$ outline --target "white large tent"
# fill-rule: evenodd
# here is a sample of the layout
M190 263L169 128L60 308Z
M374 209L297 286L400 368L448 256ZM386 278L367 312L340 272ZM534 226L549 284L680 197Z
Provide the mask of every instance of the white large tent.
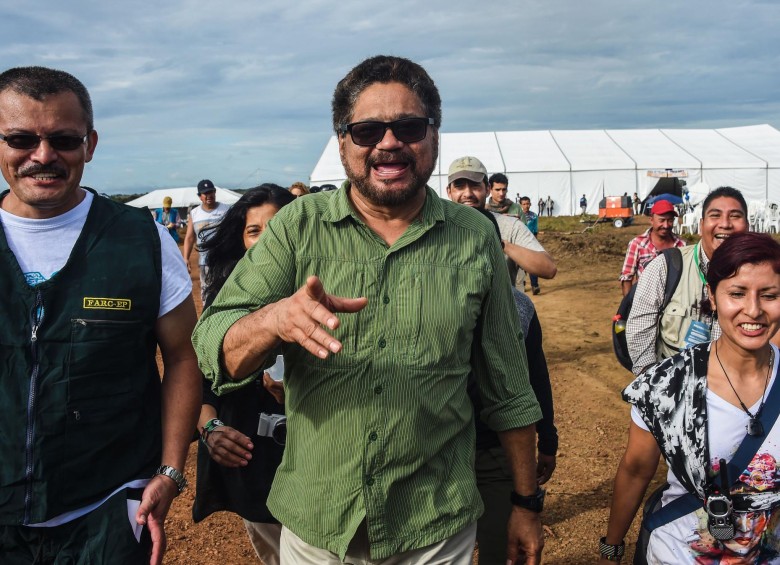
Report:
M660 177L678 176L690 186L704 183L712 187L730 185L740 189L748 200L780 200L780 132L768 124L720 129L695 129L583 130L447 133L440 134L440 156L429 183L441 196L446 197L447 171L450 163L458 157L470 154L481 159L490 173L503 172L509 179L509 193L512 198L517 194L529 196L534 204L541 198L553 197L556 215L571 215L579 212L579 199L584 194L588 201L588 211L596 214L599 201L605 196L639 193L641 199L648 195ZM346 177L339 157L337 140L333 135L309 178L312 185L328 183L339 185Z
M181 187L179 188L159 189L150 192L134 200L127 202L128 205L139 208L146 207L152 209L161 208L164 197L168 196L172 198L172 207L177 208L187 208L201 203L197 193L197 187ZM233 205L242 195L227 189L217 188L216 189L216 201Z

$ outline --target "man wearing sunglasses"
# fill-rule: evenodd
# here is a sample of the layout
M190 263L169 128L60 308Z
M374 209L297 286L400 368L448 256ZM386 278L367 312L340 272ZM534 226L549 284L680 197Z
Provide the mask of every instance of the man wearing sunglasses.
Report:
M14 68L0 74L0 169L11 190L0 194L0 308L2 353L0 407L0 554L1 563L161 563L165 547L164 520L172 500L187 483L181 474L200 403L198 366L188 337L195 321L190 281L174 240L147 212L121 205L79 186L85 164L92 159L97 143L89 94L81 82L65 72L39 67ZM159 343L166 375L161 384L155 358Z
M472 369L486 406L482 418L501 435L513 467L516 506L510 520L509 560L525 552L529 563L539 563L543 543L538 513L541 509L535 477L535 422L542 416L528 381L527 363L507 273L492 225L476 211L439 198L426 184L436 164L442 103L435 85L423 68L405 58L378 56L363 61L338 83L332 102L333 122L347 179L338 190L313 195L282 209L241 262L192 336L205 374L221 393L241 386L260 375L279 350L285 355L288 434L284 461L277 471L268 506L283 525L280 550L283 563L312 564L352 561L373 562L471 564L481 502L474 475L474 413L465 388Z

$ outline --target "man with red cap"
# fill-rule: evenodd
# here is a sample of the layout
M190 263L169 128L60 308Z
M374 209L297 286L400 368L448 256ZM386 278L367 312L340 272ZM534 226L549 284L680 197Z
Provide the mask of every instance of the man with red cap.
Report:
M672 229L675 219L679 215L673 206L668 200L657 200L652 207L651 218L651 227L642 234L632 239L629 243L623 267L619 278L621 282L623 296L627 294L635 281L641 274L648 263L665 249L675 247L685 247L685 242L674 233Z

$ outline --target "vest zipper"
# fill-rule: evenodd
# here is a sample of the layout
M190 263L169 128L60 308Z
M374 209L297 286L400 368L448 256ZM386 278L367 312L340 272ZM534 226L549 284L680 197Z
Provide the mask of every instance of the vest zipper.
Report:
M33 444L35 433L35 411L37 395L37 384L39 372L39 366L37 342L38 338L37 334L44 316L44 306L41 291L37 290L35 304L30 314L31 322L31 334L30 343L32 359L32 366L27 408L26 460L26 479L25 508L23 524L28 524L30 520L32 497L34 459L33 454Z

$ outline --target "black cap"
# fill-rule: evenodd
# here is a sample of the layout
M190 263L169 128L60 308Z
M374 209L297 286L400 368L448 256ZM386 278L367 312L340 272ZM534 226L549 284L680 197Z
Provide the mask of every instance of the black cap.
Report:
M207 179L199 181L197 188L197 195L201 195L205 193L214 192L216 189L212 181Z

